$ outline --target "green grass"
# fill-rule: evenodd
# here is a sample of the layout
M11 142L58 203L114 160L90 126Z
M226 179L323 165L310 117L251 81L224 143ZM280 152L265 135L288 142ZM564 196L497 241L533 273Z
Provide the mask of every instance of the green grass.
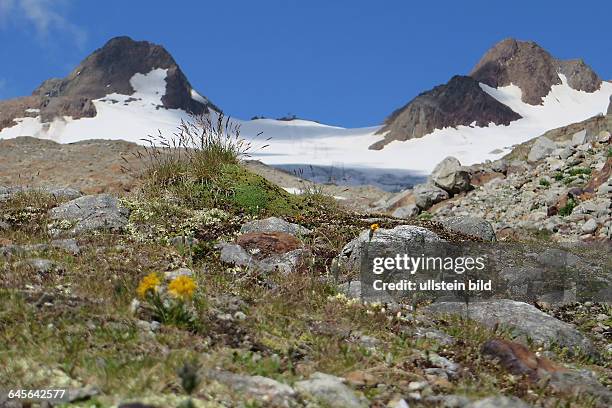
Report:
M575 199L570 197L567 201L565 205L559 209L558 213L562 216L567 216L571 214L573 210L578 204L576 200Z

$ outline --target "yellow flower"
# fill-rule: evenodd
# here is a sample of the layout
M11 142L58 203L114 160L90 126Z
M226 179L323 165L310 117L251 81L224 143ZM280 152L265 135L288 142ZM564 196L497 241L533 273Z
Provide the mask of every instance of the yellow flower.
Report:
M169 292L173 297L182 299L187 300L192 298L196 288L196 284L194 280L190 277L186 276L179 276L170 282L168 289Z
M379 224L375 223L370 226L371 233L372 232L374 232L380 228Z
M160 278L155 273L151 273L143 278L140 282L137 289L137 293L140 298L144 299L150 290L151 291L155 292L161 283Z

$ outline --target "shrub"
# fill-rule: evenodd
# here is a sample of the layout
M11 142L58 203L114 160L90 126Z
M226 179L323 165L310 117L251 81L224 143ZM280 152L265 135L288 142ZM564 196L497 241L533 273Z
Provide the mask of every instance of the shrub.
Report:
M539 181L540 186L547 187L551 186L550 185L550 183L547 179L541 178Z
M590 175L591 173L591 169L589 168L582 168L576 167L578 168L573 168L569 170L569 174L572 176L585 175Z
M250 156L251 143L241 138L239 126L219 114L214 123L209 116L196 116L190 121L183 121L174 135L169 137L160 133L156 136L147 138L148 145L138 157L143 160L145 164L143 193L150 198L170 197L178 198L178 205L195 209L219 208L232 212L246 212L250 214L266 213L272 215L286 215L295 213L298 209L297 204L301 199L290 195L284 190L241 166L241 161Z
M574 198L569 198L564 206L559 209L559 215L563 216L567 216L571 214L573 210L577 205L578 204Z

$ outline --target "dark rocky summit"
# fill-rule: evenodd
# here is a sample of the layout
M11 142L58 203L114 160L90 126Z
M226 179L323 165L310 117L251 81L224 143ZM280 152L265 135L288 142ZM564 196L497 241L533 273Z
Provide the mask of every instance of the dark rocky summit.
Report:
M512 83L522 88L522 101L534 105L541 104L542 100L549 92L552 85L561 84L559 73L565 75L571 87L579 91L593 92L600 88L601 80L595 72L580 59L566 60L558 60L534 42L525 42L512 39L504 39L487 52L470 73L470 76L478 81L493 87L505 86Z
M166 91L162 98L163 107L170 109L181 109L196 114L207 112L209 108L217 109L209 102L204 103L193 99L191 93L192 87L176 62L166 49L161 46L145 41L135 41L128 37L115 37L85 59L64 79L54 78L45 81L29 96L0 102L0 129L12 125L15 118L40 115L43 122L51 122L55 117L68 116L75 118L96 116L96 110L92 100L114 93L130 95L135 92L129 80L137 73L146 74L157 68L167 69L166 84Z
M389 131L392 136L391 140L404 140L420 137L431 132L436 129L452 126L469 125L476 121L476 126L487 126L490 122L507 125L512 121L522 117L506 105L501 103L482 90L478 82L469 76L454 76L447 84L441 85L421 94L403 107L395 111L386 121L386 126L381 129L381 133ZM378 149L382 148L388 141L386 140L372 146L371 148Z
M419 95L403 107L393 112L385 121L384 125L377 134L385 134L385 139L372 145L370 149L380 149L393 140L403 141L424 136L436 129L473 124L483 127L491 123L507 125L521 116L482 90L479 82L495 88L515 84L521 88L523 102L538 106L554 85L561 84L559 74L563 74L567 79L569 86L580 91L593 92L600 88L601 80L595 72L581 60L558 60L534 42L525 42L512 39L507 39L498 43L485 54L468 76L455 76L448 82Z

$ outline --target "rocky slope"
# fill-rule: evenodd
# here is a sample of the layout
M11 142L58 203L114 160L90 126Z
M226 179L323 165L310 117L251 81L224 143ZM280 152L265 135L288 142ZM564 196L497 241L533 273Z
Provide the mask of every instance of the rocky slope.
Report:
M560 73L566 77L569 86L573 89L591 93L599 89L602 82L596 73L581 60L558 60L536 43L507 39L500 42L488 51L476 65L467 77L453 77L447 84L441 85L418 96L388 117L378 133L385 135L385 139L370 147L377 150L393 140L403 141L424 136L436 129L473 124L482 127L492 123L506 125L522 116L493 98L477 84L481 83L496 88L514 84L522 90L522 102L533 105L540 105L543 99L551 90L553 85L561 84ZM470 98L466 98L466 87L470 89ZM462 88L457 87L458 83L465 84ZM473 85L471 83L468 78L474 79ZM463 90L455 93L455 89Z
M0 387L9 389L16 387L70 388L63 402L73 406L163 407L172 406L221 407L416 407L449 406L465 408L553 406L606 407L612 402L609 336L612 312L607 304L592 302L551 304L495 299L470 304L469 313L464 302L438 302L425 307L410 301L363 302L354 282L361 246L367 241L374 257L426 240L451 243L476 242L434 223L377 218L381 228L372 231L370 218L337 210L324 201L312 202L297 214L279 217L251 216L218 208L194 209L166 190L161 196L139 192L120 199L107 194L81 196L77 190L0 189L0 269L3 273L0 296L3 323L0 327ZM549 250L547 242L534 247L537 255ZM24 407L2 395L1 404ZM580 259L600 259L596 254L581 254ZM534 257L538 263L555 259L550 256ZM336 264L350 269L333 273Z
M75 119L96 116L96 109L92 101L114 93L131 96L135 91L131 82L135 74L147 74L156 69L166 70L166 93L161 97L162 107L169 109L179 109L197 114L207 112L211 108L218 110L205 98L193 99L193 88L171 55L161 46L145 41L135 41L128 37L116 37L84 59L68 76L62 79L49 79L34 90L31 96L4 101L0 101L0 129L13 125L16 118L40 116L42 122L51 122L56 118L69 116Z
M443 221L458 216L478 217L491 223L498 237L527 238L531 234L543 233L550 239L558 241L575 242L582 240L600 240L609 241L612 237L612 152L611 147L612 115L594 117L586 121L550 131L538 138L516 147L511 153L501 160L463 168L456 160L447 159L439 165L432 175L428 184L399 194L387 202L381 202L382 208L398 216L407 217L420 215Z

